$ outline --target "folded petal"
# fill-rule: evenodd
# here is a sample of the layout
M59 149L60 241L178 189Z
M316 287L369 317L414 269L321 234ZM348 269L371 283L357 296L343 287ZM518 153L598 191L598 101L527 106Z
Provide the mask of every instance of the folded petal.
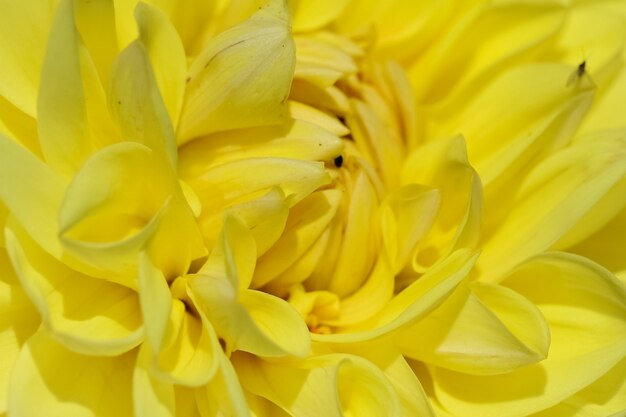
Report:
M225 415L236 417L246 417L251 415L239 380L231 362L223 353L218 356L219 364L219 368L217 373L213 380L205 387L199 388L196 392L196 399L201 415L209 417Z
M129 288L110 282L88 276L71 269L45 252L22 231L19 226L15 225L7 230L7 249L22 286L41 315L44 323L53 335L67 348L86 355L118 355L131 349L141 342L143 335L142 321L137 293Z
M476 283L461 287L435 311L410 328L399 332L395 340L404 355L432 364L470 374L484 375L506 373L517 368L541 361L547 356L550 343L550 335L547 324L539 311L532 303L510 289L504 287Z
M140 2L135 9L135 14L139 31L140 39L148 54L153 69L156 82L173 126L177 125L182 106L185 89L185 81L187 70L185 51L176 30L165 14L156 7Z
M267 362L248 354L236 354L232 360L245 389L258 396L266 398L292 415L305 416L340 416L347 415L370 416L401 416L400 402L388 379L382 371L368 361L357 356L338 354L324 355L298 362Z
M139 351L133 374L133 395L134 415L138 417L176 417L174 386L170 383L160 381L151 374L151 355L148 347L143 344Z
M5 250L0 250L0 349L3 353L0 357L0 413L5 413L7 409L7 394L9 385L10 375L22 347L29 337L36 331L40 324L40 316L24 292L19 286L8 257Z
M113 417L132 414L131 382L136 352L130 352L120 356L108 357L86 356L70 351L51 337L44 329L40 329L35 335L31 337L22 350L13 371L9 391L9 412L10 416L23 417L41 415L61 415L69 417Z
M514 270L502 283L536 304L548 323L551 334L551 344L548 357L542 362L500 375L483 376L471 375L439 368L433 370L434 389L437 400L453 414L471 417L497 416L501 417L527 415L554 406L599 379L620 362L626 354L626 291L622 283L603 268L581 257L563 253L548 253L530 259Z
M115 121L120 128L123 140L137 142L146 146L153 151L155 155L161 162L163 170L175 172L177 161L176 145L173 127L167 109L160 92L150 60L148 48L139 39L128 46L117 58L112 67L108 91L109 109Z
M186 97L179 127L179 142L184 142L203 134L232 129L275 124L283 120L286 115L286 102L290 87L295 63L295 52L287 20L287 14L282 1L271 1L246 21L220 34L211 40L207 46L190 66Z
M57 214L61 204L66 185L66 181L35 156L15 142L8 139L4 135L0 135L0 154L4 157L0 167L0 177L12 180L0 181L0 199L26 231L47 251L59 259L63 251L57 236L59 229Z
M145 146L134 142L122 142L102 149L90 157L75 176L67 190L59 213L61 237L66 248L78 257L99 268L132 277L136 267L136 258L143 245L156 232L158 225L158 218L174 189L175 183L151 150Z

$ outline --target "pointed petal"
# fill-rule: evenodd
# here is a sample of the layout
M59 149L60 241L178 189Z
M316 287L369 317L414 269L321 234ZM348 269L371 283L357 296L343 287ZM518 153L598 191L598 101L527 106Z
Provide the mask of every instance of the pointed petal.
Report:
M338 416L347 415L370 416L400 416L401 408L397 395L382 371L368 361L356 356L337 354L320 356L299 362L271 363L250 355L238 354L233 357L234 365L245 389L256 395L266 398L292 415L304 416Z
M348 328L346 333L339 333L327 335L319 334L312 334L313 340L321 342L338 343L348 343L374 339L417 321L433 310L443 302L469 273L476 261L477 255L469 250L458 250L439 263L417 280L385 304L383 309L376 315L375 319L352 328Z
M185 82L187 71L186 58L184 48L175 28L170 22L165 14L154 6L141 2L135 8L135 15L139 29L140 39L148 54L154 72L154 76L172 124L176 128L182 107L185 90Z
M66 184L64 180L37 158L22 147L0 134L0 155L2 155L2 162L0 166L0 178L11 179L0 181L0 199L20 223L37 242L47 251L59 259L63 250L57 237L59 230L57 215L65 190Z
M21 352L13 372L9 392L9 415L17 417L26 417L40 415L60 415L70 417L91 417L95 416L112 417L132 414L131 382L135 353L131 352L121 356L105 357L85 356L68 350L52 338L44 329L40 329L35 335L30 338Z
M195 275L190 281L190 287L197 304L214 326L218 335L225 340L229 351L242 350L261 356L277 357L286 355L305 356L310 351L310 338L308 329L296 310L283 300L268 294L252 290L239 291L224 275Z
M143 245L157 231L159 215L163 212L175 185L167 170L158 162L152 151L143 145L132 142L123 142L104 148L91 156L76 175L67 190L59 215L62 240L66 248L85 262L114 273L132 277L136 267L136 258Z
M544 254L530 259L514 270L502 283L536 304L547 321L551 331L551 344L548 356L544 361L503 375L477 376L436 368L433 375L435 395L442 405L452 413L469 417L491 415L502 417L527 415L555 405L592 383L621 361L626 353L626 291L622 283L601 267L583 258L569 254L556 252Z
M121 130L123 140L137 142L143 144L152 150L163 165L162 170L175 170L177 165L177 153L173 127L158 87L146 47L139 40L130 44L118 57L112 67L108 92L109 104L109 110Z
M53 24L42 70L42 76L37 105L37 114L40 143L46 162L54 169L63 174L70 176L78 169L94 150L97 139L92 133L91 124L97 121L89 119L104 117L107 113L103 91L94 65L88 52L82 42L75 25L74 2L69 0L61 0Z
M117 284L84 275L71 269L46 253L16 226L7 230L7 245L10 256L23 288L39 311L43 321L55 337L69 349L88 355L118 355L131 349L140 343L143 336L142 319L140 314L137 294L132 290Z
M475 284L468 287L461 287L434 312L410 328L399 333L396 340L404 355L428 363L470 374L484 375L505 373L543 360L547 355L550 342L550 334L546 321L534 305L510 289L494 285ZM427 338L420 339L423 334L428 334Z
M180 123L179 141L185 142L194 137L213 132L279 123L286 115L286 102L294 70L295 58L294 44L291 38L285 10L279 1L274 6L263 8L246 21L222 33L210 41L207 47L195 60L190 69L185 103Z

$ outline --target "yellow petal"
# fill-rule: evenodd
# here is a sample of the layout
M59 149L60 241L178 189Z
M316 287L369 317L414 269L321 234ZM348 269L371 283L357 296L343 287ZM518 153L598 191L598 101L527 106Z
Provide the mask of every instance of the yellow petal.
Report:
M341 0L337 1L329 0L299 0L294 2L293 9L293 25L295 31L308 31L320 28L330 23L340 15L348 4L348 0Z
M590 385L557 405L538 413L532 415L531 417L574 417L590 415L617 417L623 417L626 412L626 377L626 359L624 359L600 378Z
M314 161L331 161L342 153L343 145L340 139L326 130L308 122L298 121L290 121L282 125L232 131L213 134L205 138L195 140L180 149L179 158L182 176L193 176L209 167L218 165L241 159L265 157L286 158Z
M42 64L44 57L44 53L57 1L53 0L31 0L19 3L7 2L0 4L0 60L3 64L0 70L0 94L29 116L36 117L36 103Z
M544 361L503 375L475 376L436 368L433 375L436 397L451 413L471 417L497 416L501 417L527 415L555 405L597 380L623 359L626 352L626 291L622 283L601 267L581 257L563 253L548 253L531 259L521 265L502 282L536 304L547 321L551 331L551 344L548 356Z
M156 268L147 254L143 253L140 258L141 262L139 282L140 290L141 311L145 321L145 329L152 363L149 371L161 381L189 386L200 386L206 384L214 375L218 366L216 355L220 349L212 327L202 316L192 312L189 305L177 298L173 299L173 293L161 271ZM185 287L181 290L186 292L186 281L182 282Z
M401 416L401 407L397 396L383 372L369 362L357 356L336 354L320 356L299 362L271 363L247 354L236 354L232 360L245 389L256 395L266 398L292 415L312 417L322 415L330 417L335 416Z
M107 112L103 91L94 65L88 52L82 42L75 25L74 10L74 1L62 0L59 5L51 31L42 71L41 86L39 93L37 107L38 124L41 147L47 163L56 170L70 176L77 170L93 151L98 140L92 132L92 124L96 124L95 118L102 118Z
M440 194L437 190L413 184L401 188L387 196L381 207L381 231L384 244L383 246L389 257L394 273L399 272L407 263L411 254L422 237L430 230L439 206Z
M66 248L85 262L99 268L131 277L136 267L136 256L149 237L155 233L158 225L158 218L167 202L175 184L152 151L144 146L133 142L123 142L103 149L96 153L87 161L76 175L67 190L59 215L61 232L61 236Z
M154 72L154 76L164 103L168 111L173 127L177 125L182 106L185 89L185 82L187 70L185 51L176 30L167 18L165 14L155 7L140 2L135 9L135 14L139 31L140 39L148 54Z
M342 296L346 296L358 290L367 278L375 262L376 240L371 238L377 229L377 219L376 212L378 205L378 200L375 189L365 170L358 170L349 196L349 205L346 210L342 232L343 239L341 244L328 289Z
M174 388L172 384L159 381L150 373L150 361L151 357L148 346L143 345L139 350L133 374L133 395L134 415L138 417L175 417L175 401Z
M410 154L402 168L402 184L421 184L434 188L438 191L440 201L438 205L436 218L432 228L415 249L411 265L407 265L405 271L409 276L424 272L435 263L456 249L465 248L475 248L479 240L483 218L482 207L482 189L479 176L469 162L464 137L457 136L434 141L418 148Z
M222 275L195 275L190 280L190 287L197 304L214 326L218 335L226 341L228 351L242 350L262 356L274 357L287 355L304 356L310 351L310 338L308 329L296 310L283 300L268 294L252 290L238 291L224 274Z
M291 38L285 11L281 5L263 8L246 21L220 34L211 41L190 67L186 98L180 123L179 140L183 142L200 135L225 130L274 124L280 122L286 114L286 102L294 69L295 59L294 45Z
M46 253L16 226L7 230L7 243L10 256L23 288L42 316L43 321L58 340L71 350L89 355L117 355L127 351L139 344L143 336L142 319L140 314L137 294L132 290L117 284L87 276L71 269Z
M300 120L319 126L339 137L344 136L350 133L349 129L335 117L328 113L311 106L295 101L288 101L289 114L293 119Z
M230 216L225 219L220 240L210 255L207 261L200 270L199 273L213 276L224 276L229 279L232 286L239 289L247 289L252 279L256 261L256 252L255 243L249 229L239 220L235 217Z
M65 181L38 159L21 146L0 134L0 153L3 159L0 165L0 177L11 180L0 181L0 199L32 237L47 251L60 259L62 251L60 243L57 237L59 230L57 215L62 200L66 185Z
M468 274L476 261L477 255L469 250L459 250L454 252L439 263L388 302L383 304L383 308L373 319L354 327L346 329L346 333L339 333L327 335L319 334L312 334L313 340L321 342L338 343L348 343L369 340L376 338L413 323L422 318L442 303ZM369 303L378 303L376 291L371 291ZM368 310L367 299L363 299L361 308Z
M506 220L486 243L479 264L482 271L481 280L499 280L503 272L528 257L552 247L563 248L576 243L600 228L614 216L626 203L624 195L626 168L626 143L623 131L598 133L592 136L593 140L579 142L547 159L531 172L521 187L517 201Z
M120 127L123 140L141 143L151 149L162 162L162 170L175 170L177 163L177 157L176 144L172 124L157 85L146 47L138 40L129 45L118 57L113 65L108 89L109 109L114 119Z
M335 214L342 194L336 190L323 190L312 194L291 209L284 231L280 239L264 255L259 258L252 283L252 288L258 288L268 283L286 270L297 260L316 242Z
M545 320L534 305L510 289L493 285L484 285L473 284L469 289L461 287L435 311L414 326L398 334L396 342L405 355L432 364L470 374L484 375L505 373L517 368L538 362L546 357L550 341L550 334ZM428 337L421 339L426 333Z
M292 206L299 202L320 186L328 183L330 179L322 163L278 158L255 158L246 160L235 161L212 168L195 178L189 178L187 181L200 198L203 205L203 213L212 213L221 211L223 207L250 197L267 192L276 186L280 187Z
M70 417L116 417L132 414L131 382L135 353L130 352L121 356L105 357L85 356L68 350L52 338L44 329L40 329L35 335L30 338L21 352L14 369L9 390L9 415L17 417L27 417L41 415L60 415Z
M7 406L7 400L6 395L8 391L10 375L21 348L28 338L36 331L40 324L40 316L24 292L19 286L6 252L1 249L0 254L0 349L3 353L0 357L0 413L6 412Z
M219 354L219 370L214 379L205 387L199 388L196 394L196 400L202 416L221 416L246 417L250 416L250 412L236 373L229 359L223 354Z
M20 110L0 95L0 135L4 135L10 139L12 139L26 147L30 152L41 159L42 154L37 133L37 123L35 119L29 116Z
M432 103L442 100L456 88L467 86L473 92L488 80L511 65L515 65L542 42L549 42L555 38L565 19L565 7L559 1L547 1L543 2L500 2L483 4L466 13L461 14L462 18L457 21L454 30L447 31L437 38L437 45L429 48L428 52L422 55L415 65L408 71L418 102ZM444 7L452 5L454 13L461 7L456 2L450 2ZM476 45L476 48L467 48L468 44ZM412 3L408 8L418 9ZM388 30L393 31L394 26L390 25ZM409 19L407 14L403 19Z

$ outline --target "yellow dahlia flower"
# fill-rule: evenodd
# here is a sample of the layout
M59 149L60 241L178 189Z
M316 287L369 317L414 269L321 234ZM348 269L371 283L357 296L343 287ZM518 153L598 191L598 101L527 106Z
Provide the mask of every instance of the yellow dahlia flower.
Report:
M0 0L0 406L0 416L138 417L285 416L600 417L626 415L626 116L626 0L371 1L367 0L189 0Z

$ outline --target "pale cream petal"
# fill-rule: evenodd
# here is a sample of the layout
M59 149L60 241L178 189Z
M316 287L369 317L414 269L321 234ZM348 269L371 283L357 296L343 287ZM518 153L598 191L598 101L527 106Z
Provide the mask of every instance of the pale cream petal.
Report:
M57 0L30 0L17 3L9 1L0 4L0 61L2 65L0 69L0 94L29 116L36 117L36 108L37 94L46 45L56 6Z
M548 323L551 334L551 345L547 360L503 375L476 376L435 368L433 376L436 397L452 414L473 417L497 416L501 417L527 415L554 406L594 382L623 360L626 350L626 290L621 282L601 267L581 257L563 253L547 253L533 258L521 265L502 282L536 304Z
M286 104L295 64L295 51L282 1L273 1L264 6L248 20L220 34L211 40L204 51L199 55L190 67L185 103L180 122L178 136L179 142L184 142L194 137L213 132L241 128L274 124L283 120L286 115Z
M130 352L121 356L109 357L85 356L68 350L56 341L44 330L40 329L35 335L30 338L21 352L12 375L9 391L9 415L16 417L29 417L43 415L56 415L70 417L118 417L132 414L131 382L136 352Z
M139 344L143 337L142 319L139 309L139 300L136 292L118 284L87 276L69 268L45 252L22 231L15 225L6 231L8 251L22 286L42 316L43 322L55 337L69 349L88 355L118 355L131 349Z
M172 125L176 127L182 107L185 90L185 82L187 71L186 58L182 43L175 29L163 12L153 6L140 2L135 9L135 14L139 31L139 37L147 52L154 72L154 76L164 103L168 111Z

